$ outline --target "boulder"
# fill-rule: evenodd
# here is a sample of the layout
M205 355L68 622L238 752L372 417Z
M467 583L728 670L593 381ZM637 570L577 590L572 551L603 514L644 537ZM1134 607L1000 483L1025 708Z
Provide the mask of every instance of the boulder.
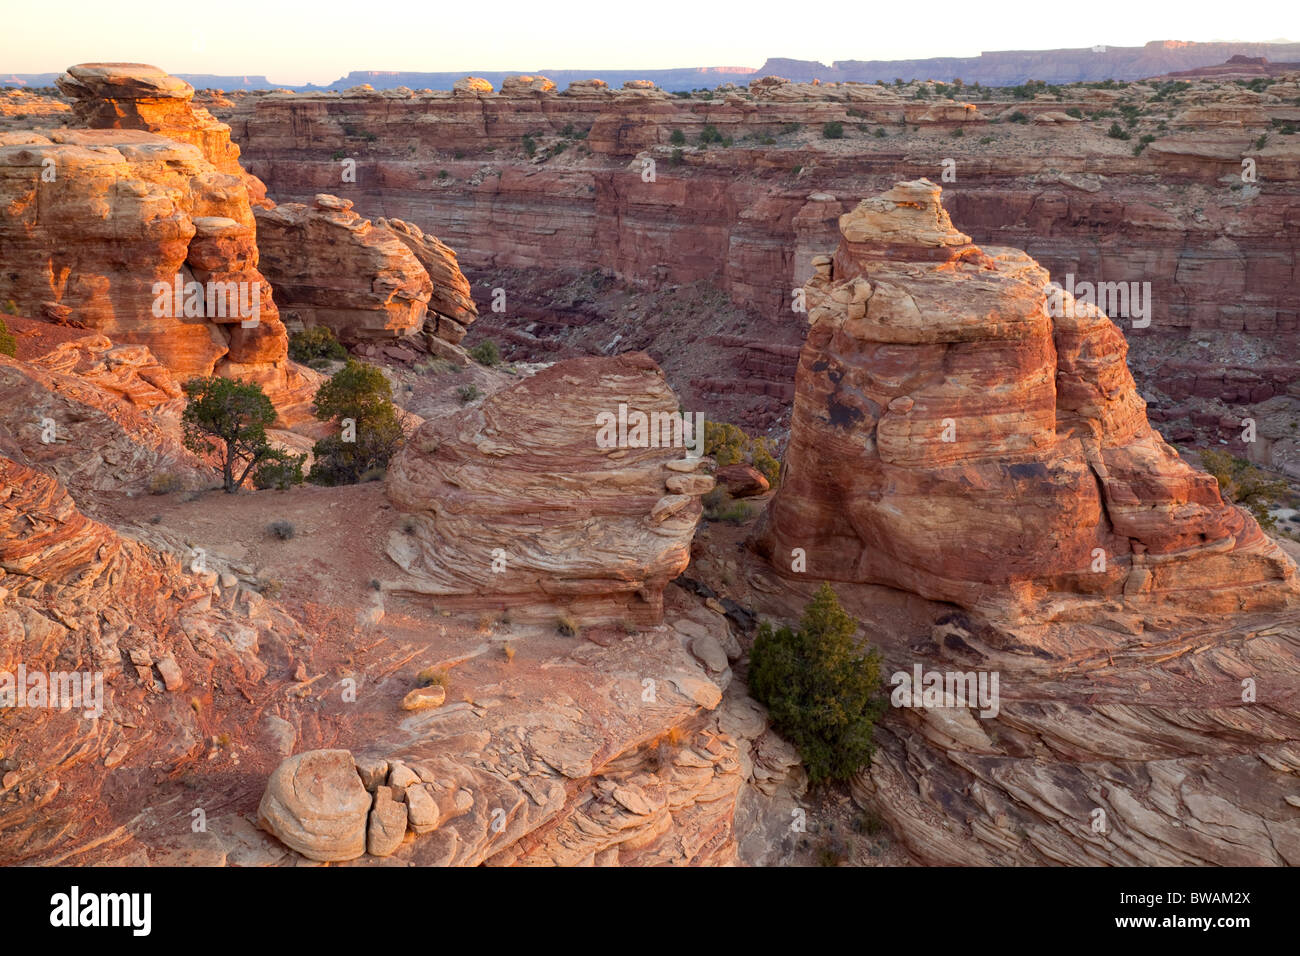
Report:
M371 797L363 785L350 752L336 749L308 751L284 760L270 776L258 810L258 823L288 846L309 859L328 862L354 859L366 852L368 814L371 808Z

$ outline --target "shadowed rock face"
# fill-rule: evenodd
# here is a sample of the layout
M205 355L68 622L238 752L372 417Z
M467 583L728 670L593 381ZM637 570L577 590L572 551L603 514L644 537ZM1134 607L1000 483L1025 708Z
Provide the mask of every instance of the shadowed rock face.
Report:
M1104 313L1065 294L1059 308L1048 309L1047 271L1018 249L978 248L952 226L933 182L905 182L840 217L841 244L833 257L813 260L817 273L806 286L810 328L800 361L785 478L760 535L760 547L778 570L789 573L794 549L805 549L808 572L824 579L886 584L961 605L1014 616L1064 593L1159 601L1222 611L1283 605L1295 594L1294 566L1243 510L1223 503L1214 479L1188 466L1150 426L1125 364L1125 339Z
M389 469L386 488L395 505L414 516L410 534L393 533L388 554L409 574L389 587L437 596L440 603L519 608L546 604L566 606L587 617L657 621L661 615L663 587L687 567L690 542L702 511L698 497L713 486L712 477L692 473L699 460L668 468L685 457L684 447L602 448L597 443L598 416L617 413L621 403L645 413L676 414L679 403L656 365L642 352L608 359L582 359L558 363L456 415L425 423Z

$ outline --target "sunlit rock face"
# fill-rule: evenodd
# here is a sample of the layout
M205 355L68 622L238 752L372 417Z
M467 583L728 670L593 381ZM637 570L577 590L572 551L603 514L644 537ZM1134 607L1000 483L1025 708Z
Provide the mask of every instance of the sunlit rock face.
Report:
M390 500L413 517L405 530L393 533L388 553L406 574L387 587L425 594L451 606L568 608L586 619L659 620L664 586L687 567L691 539L701 515L699 497L714 485L681 445L641 447L634 429L628 429L626 442L606 441L599 429L605 415L618 415L620 405L663 420L678 413L678 402L655 363L643 353L560 362L452 416L426 422L390 467L386 484Z
M254 219L244 179L216 169L197 147L151 133L126 130L61 130L0 134L0 240L6 249L6 267L0 275L0 299L12 299L20 312L36 316L55 309L77 324L102 333L116 343L143 345L178 378L214 374L248 378L261 383L289 426L303 418L316 378L287 360L287 337L265 276L260 272Z
M810 327L800 361L784 483L771 505L759 544L776 569L792 574L802 548L807 572L828 579L887 584L960 605L1017 614L1062 594L1085 594L1227 611L1286 603L1295 593L1295 567L1245 511L1222 502L1215 479L1192 468L1151 428L1127 367L1124 337L1104 313L1048 286L1049 274L1021 250L979 247L954 228L940 203L940 187L922 180L900 184L840 217L841 242L833 257L819 257L806 291Z

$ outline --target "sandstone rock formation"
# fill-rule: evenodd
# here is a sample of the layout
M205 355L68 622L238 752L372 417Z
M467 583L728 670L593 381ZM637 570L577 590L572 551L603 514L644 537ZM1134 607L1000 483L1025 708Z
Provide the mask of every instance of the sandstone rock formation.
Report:
M265 197L265 184L240 167L239 148L230 141L230 128L194 102L190 85L156 68L140 64L87 64L71 67L59 82L80 121L94 128L149 131L176 143L191 143L218 172L239 179L245 188L239 193L227 181L215 184L223 193L208 201L210 208L194 215L195 247L187 262L198 281L261 281L263 327L251 332L243 323L229 330L231 371L263 382L278 406L300 401L308 385L286 367L269 373L265 364L283 365L286 345L274 302L278 301L304 325L329 324L349 344L372 336L389 337L420 332L428 315L431 335L455 343L476 315L468 284L450 249L415 226L398 220L373 224L350 211L351 202L322 194L309 208L293 204L279 208ZM264 280L259 271L258 249L266 256ZM191 360L196 369L205 365L206 353ZM161 345L154 351L170 365ZM191 336L191 349L204 346Z
M253 205L266 205L265 184L244 170L239 163L240 148L231 141L229 125L218 121L205 108L193 106L194 89L190 84L153 66L129 63L88 63L70 67L56 82L63 93L73 99L73 110L84 126L99 129L123 129L153 132L172 140L197 146L208 161L221 172L242 178Z
M390 467L386 486L392 502L412 516L409 533L393 533L388 552L407 574L387 586L434 596L439 604L521 608L538 605L567 608L583 619L657 621L662 611L662 587L687 566L691 537L702 512L698 497L713 486L712 478L694 473L704 459L687 460L683 439L656 432L652 448L647 434L625 429L623 444L597 445L601 415L619 416L622 405L632 426L637 412L661 422L677 415L678 403L655 364L641 352L606 359L581 359L555 364L455 415L426 422Z
M216 170L195 146L181 144L150 133L116 130L69 130L42 134L0 133L0 237L6 244L10 265L0 277L0 299L12 299L20 310L34 315L53 308L64 309L82 326L102 333L117 343L144 345L179 378L215 373L258 380L281 410L283 425L293 425L314 388L315 377L287 360L287 336L259 265L253 216L243 178Z
M432 288L431 279L409 248L390 229L378 227L352 210L352 201L321 193L310 207L292 202L257 212L258 243L273 281L277 300L305 326L326 325L347 345L371 338L392 338L411 334L422 328Z
M810 327L796 379L796 396L783 482L768 511L759 545L778 570L789 574L793 549L804 549L808 572L822 578L887 584L996 615L1041 610L1068 593L1227 611L1284 605L1296 596L1295 567L1244 510L1223 503L1214 479L1189 467L1149 424L1127 367L1124 337L1103 312L1064 293L1050 300L1047 272L1020 250L976 246L952 226L935 184L920 180L901 184L840 217L841 242L832 259L815 259L816 274L806 286Z
M309 859L324 861L341 861L358 857L367 850L367 823L371 800L357 773L351 754L345 750L318 750L296 755L283 762L270 777L258 813L260 823L283 842ZM405 811L402 807L404 832Z
M378 229L388 228L410 249L431 280L432 288L424 330L440 339L454 344L463 339L468 327L477 318L477 308L472 297L469 281L459 269L456 253L434 235L425 233L417 225L398 219L380 219L375 222Z

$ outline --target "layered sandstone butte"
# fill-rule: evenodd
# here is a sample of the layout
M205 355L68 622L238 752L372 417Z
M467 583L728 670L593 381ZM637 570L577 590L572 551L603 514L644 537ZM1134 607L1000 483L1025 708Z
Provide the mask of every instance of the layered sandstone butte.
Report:
M1085 594L1227 611L1283 605L1295 595L1295 567L1243 509L1223 503L1215 479L1188 466L1149 424L1125 361L1125 338L1104 313L1063 293L1059 308L1048 308L1048 273L1020 250L976 246L952 226L934 183L920 180L900 184L840 217L841 242L833 257L813 260L818 273L806 285L810 329L800 360L784 481L766 516L759 546L778 570L790 574L794 549L804 549L809 574L834 580L887 584L939 600L1006 613L1040 607L1061 594Z
M377 337L401 337L417 334L427 326L430 334L450 342L459 342L476 313L467 281L460 271L454 253L433 236L401 220L371 222L350 211L352 201L320 194L310 206L291 204L279 207L266 198L265 184L240 166L240 149L231 140L229 126L215 119L205 108L193 105L194 88L157 68L141 64L102 63L73 66L59 80L59 88L72 99L75 115L90 128L149 131L174 142L192 144L218 172L240 179L245 196L230 198L249 204L257 214L256 224L248 214L235 217L241 228L236 233L227 223L217 226L208 258L230 252L234 240L246 247L237 250L252 267L259 267L258 249L264 254L263 306L272 320L263 336L280 328L271 296L303 325L328 324L349 344Z
M713 488L713 478L695 471L704 459L687 460L684 447L599 447L598 415L618 415L620 405L647 415L675 415L679 403L657 366L642 352L607 359L579 359L555 364L455 415L426 422L388 469L388 497L412 518L407 532L392 535L388 553L408 574L387 587L436 596L439 604L520 608L539 606L567 608L584 619L656 621L661 617L663 586L687 567L691 539L701 514L699 496Z
M31 315L57 313L118 343L144 345L178 378L215 374L252 379L262 385L290 426L303 417L316 379L287 359L287 335L258 262L254 220L243 178L216 170L197 148L148 133L120 130L69 130L0 134L0 237L6 248L6 267L0 275L0 300L13 300L19 311ZM160 295L156 288L173 289L196 282L203 291L201 307L191 310L171 292ZM207 292L211 288L225 292L225 307Z
M264 184L240 167L240 148L232 142L230 126L216 119L205 108L193 106L194 89L190 84L153 66L133 63L88 63L70 67L56 82L61 91L74 100L73 111L83 124L91 128L143 130L198 147L206 158L220 171L243 179L251 201L256 205L266 204Z
M291 202L257 212L258 244L274 282L276 299L305 326L328 325L346 345L374 338L394 338L412 334L422 328L432 288L429 276L410 250L388 229L378 228L352 210L352 201L321 193L311 206Z

